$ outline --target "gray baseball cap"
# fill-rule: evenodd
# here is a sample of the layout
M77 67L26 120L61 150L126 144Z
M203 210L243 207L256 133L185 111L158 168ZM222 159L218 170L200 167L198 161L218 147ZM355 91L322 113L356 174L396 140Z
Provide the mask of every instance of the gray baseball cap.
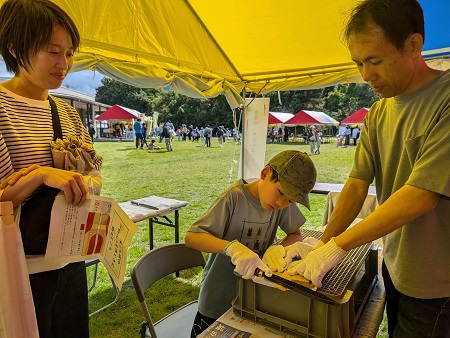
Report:
M294 150L287 150L275 155L268 163L269 166L278 173L278 177L283 193L287 195L291 200L299 203L305 206L310 210L309 198L308 195L313 188L316 181L317 173L314 164L310 158L306 153Z

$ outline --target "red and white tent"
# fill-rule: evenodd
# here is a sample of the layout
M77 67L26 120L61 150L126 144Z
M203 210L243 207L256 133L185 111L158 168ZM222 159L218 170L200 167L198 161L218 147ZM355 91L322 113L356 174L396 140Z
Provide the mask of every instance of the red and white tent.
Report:
M343 120L341 121L341 125L352 124L361 124L364 122L364 118L368 112L370 110L367 108L362 108L357 111Z
M268 124L271 125L282 124L294 116L295 115L290 113L274 112L269 112L268 119Z
M135 110L121 106L116 104L95 118L97 121L116 120L136 120L136 119L141 117L141 113Z
M332 118L328 115L322 112L313 111L301 110L293 117L283 123L288 126L305 125L328 125L330 126L335 125L335 126L339 125L339 122Z

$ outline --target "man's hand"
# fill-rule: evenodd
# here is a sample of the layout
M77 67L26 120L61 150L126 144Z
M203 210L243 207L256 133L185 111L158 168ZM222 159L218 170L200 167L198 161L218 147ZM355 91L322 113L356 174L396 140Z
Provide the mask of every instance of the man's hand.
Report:
M231 258L231 262L237 267L233 270L245 279L250 279L254 274L257 267L269 276L271 276L272 272L268 266L264 264L257 254L236 240L233 240L225 249L225 254Z
M285 260L286 262L286 266L289 266L295 257L296 258L303 259L313 250L319 247L322 242L313 237L307 237L301 242L297 242L290 245L285 248L286 252Z
M273 271L283 272L287 266L286 262L284 258L286 253L285 248L281 245L271 245L266 251L263 257L262 261Z
M289 266L293 260L295 258L304 259L313 249L314 251L314 247L309 244L301 242L296 242L286 247L286 252L285 261L287 266Z
M305 258L300 261L292 263L287 270L288 274L293 275L298 274L303 276L312 282L315 286L320 287L322 286L322 280L326 273L341 262L347 254L343 249L337 246L333 237L329 242L318 248L310 252Z

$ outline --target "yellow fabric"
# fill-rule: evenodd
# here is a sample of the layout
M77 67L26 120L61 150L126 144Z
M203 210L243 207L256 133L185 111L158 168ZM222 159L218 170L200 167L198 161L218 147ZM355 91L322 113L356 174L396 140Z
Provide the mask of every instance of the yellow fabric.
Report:
M362 82L360 77L340 36L346 14L355 1L343 0L304 0L300 1L282 0L127 0L53 0L73 18L80 31L82 42L73 70L77 71L85 69L95 70L105 75L136 86L161 88L169 85L182 94L197 98L214 97L223 93L233 108L244 102L240 95L244 90L263 94L271 91L284 90L314 89L346 82ZM448 59L443 59L445 69L449 67Z

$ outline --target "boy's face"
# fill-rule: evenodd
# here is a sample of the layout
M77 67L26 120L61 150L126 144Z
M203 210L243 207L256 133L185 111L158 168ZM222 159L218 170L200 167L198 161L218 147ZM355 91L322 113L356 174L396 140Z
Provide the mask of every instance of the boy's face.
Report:
M272 170L268 165L261 171L261 178L258 187L259 199L262 207L267 210L275 210L282 209L289 206L293 203L288 196L284 195L279 181L275 182L270 180L272 174Z

